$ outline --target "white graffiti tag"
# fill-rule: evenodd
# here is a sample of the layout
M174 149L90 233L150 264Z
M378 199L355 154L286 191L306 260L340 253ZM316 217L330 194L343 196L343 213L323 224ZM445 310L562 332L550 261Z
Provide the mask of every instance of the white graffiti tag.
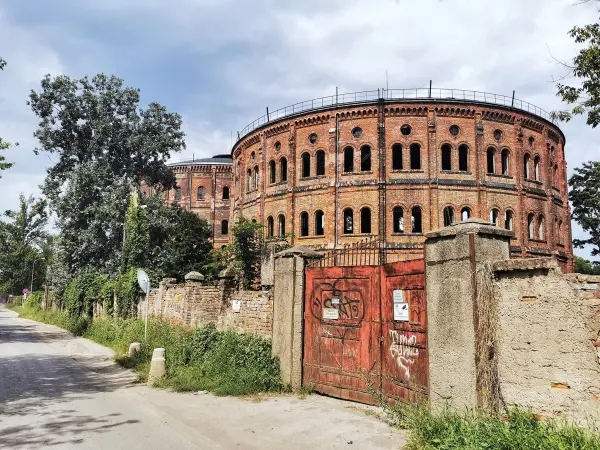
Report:
M419 355L419 350L415 346L417 342L417 338L416 335L408 336L403 334L399 334L396 330L390 330L389 334L391 338L390 351L391 356L395 359L397 366L404 371L405 378L410 378L410 369L415 361L415 357Z

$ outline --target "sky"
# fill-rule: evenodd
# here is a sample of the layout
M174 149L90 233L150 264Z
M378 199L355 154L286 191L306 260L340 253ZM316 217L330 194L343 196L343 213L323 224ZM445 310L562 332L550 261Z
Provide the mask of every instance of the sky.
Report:
M233 135L265 112L297 102L336 93L376 89L386 86L386 70L390 88L426 87L432 79L434 87L476 90L515 96L549 111L565 108L556 94L555 80L565 75L565 68L557 61L570 61L579 48L566 33L574 26L598 21L597 2L581 3L577 0L369 0L120 0L1 0L0 5L0 56L9 63L0 75L0 137L21 144L3 154L16 166L0 175L0 211L16 207L18 194L37 194L51 160L46 154L34 155L36 119L26 103L30 89L38 89L44 74L80 77L101 72L118 75L127 84L141 89L142 103L156 101L183 116L187 150L172 157L176 161L230 152ZM591 129L581 117L561 126L567 138L566 151L569 174L584 162L600 158L600 129ZM584 237L582 230L573 223L573 237ZM589 258L589 249L579 249L576 254Z

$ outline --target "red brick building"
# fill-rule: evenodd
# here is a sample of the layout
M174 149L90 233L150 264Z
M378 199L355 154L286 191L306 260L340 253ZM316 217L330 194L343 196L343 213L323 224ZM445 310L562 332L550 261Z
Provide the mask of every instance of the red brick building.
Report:
M336 248L375 234L396 260L421 257L425 232L471 217L485 219L516 232L511 248L512 255L527 257L555 255L564 271L572 270L572 245L564 149L565 137L546 112L530 104L507 97L470 91L414 89L370 91L322 98L287 107L256 120L242 131L232 150L234 174L232 220L241 215L265 224L265 232L269 235L292 233L292 243L307 245L317 249Z

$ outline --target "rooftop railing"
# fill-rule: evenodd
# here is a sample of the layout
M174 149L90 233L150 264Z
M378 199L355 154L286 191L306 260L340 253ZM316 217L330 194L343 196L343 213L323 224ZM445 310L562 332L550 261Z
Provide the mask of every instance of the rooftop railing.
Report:
M509 96L469 90L436 88L415 88L413 89L382 89L349 93L341 93L301 102L269 112L250 123L238 133L238 140L260 127L283 118L305 112L368 102L375 102L380 99L389 100L430 101L434 100L475 102L510 107L528 112L556 124L554 115L530 103Z

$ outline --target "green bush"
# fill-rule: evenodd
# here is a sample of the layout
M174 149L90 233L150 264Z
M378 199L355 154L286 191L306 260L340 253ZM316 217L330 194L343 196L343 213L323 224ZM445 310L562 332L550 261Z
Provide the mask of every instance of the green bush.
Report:
M40 309L41 308L44 295L44 293L40 291L36 291L28 295L25 300L23 306L26 308L36 309Z

